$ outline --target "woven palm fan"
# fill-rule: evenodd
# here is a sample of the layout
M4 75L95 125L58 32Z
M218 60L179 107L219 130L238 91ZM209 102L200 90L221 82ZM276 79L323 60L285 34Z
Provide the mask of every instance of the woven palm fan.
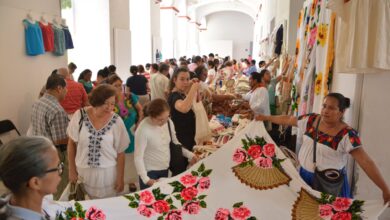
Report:
M292 220L322 220L322 219L319 215L319 206L320 204L315 197L310 194L304 189L302 188L299 194L299 196L297 200L294 204L292 211Z
M292 179L282 170L274 167L269 169L261 168L256 166L252 166L240 167L240 165L236 165L232 169L235 175L241 182L255 189L263 190L275 188L281 185L288 184Z

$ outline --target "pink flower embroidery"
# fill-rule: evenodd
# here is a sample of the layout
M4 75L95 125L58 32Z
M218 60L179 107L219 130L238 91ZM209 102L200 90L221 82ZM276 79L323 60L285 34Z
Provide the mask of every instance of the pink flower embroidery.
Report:
M328 218L333 216L332 206L331 205L325 204L326 205L321 205L319 206L320 216L322 218Z
M86 213L86 218L90 220L105 220L106 218L106 217L102 210L95 208L97 207L91 206L93 207L90 207L88 211Z
M351 204L352 204L352 200L348 198L343 198L337 197L335 201L332 204L333 209L338 212L348 210Z
M255 158L254 162L256 165L257 166L262 168L266 168L266 169L274 167L272 165L272 159L267 157L268 158L260 157L256 159Z
M200 208L199 201L195 201L197 202L188 202L183 205L183 211L189 214L194 215L198 214L200 210Z
M154 210L158 213L164 213L168 212L170 208L168 202L167 202L164 200L159 200L154 203L153 204L152 206Z
M232 213L232 217L236 220L245 220L251 215L251 211L247 208L244 206L242 206L238 208L234 208Z
M317 26L316 26L311 30L310 35L310 36L308 44L310 48L314 46L313 45L316 43L317 31Z
M166 220L182 220L182 218L181 214L182 214L180 210L173 210L169 212L165 219Z
M241 163L245 161L246 159L246 152L244 150L240 149L236 149L236 150L233 156L233 161L237 163Z
M153 195L150 191L144 191L140 193L140 201L147 205L149 205L154 204L152 203L156 200L155 199Z
M264 145L263 148L263 154L268 157L272 157L275 156L275 148L274 144L269 144L271 143Z
M203 177L199 179L199 180L198 188L199 192L202 192L208 189L209 189L210 185L210 178L208 177Z
M148 217L148 218L152 216L153 212L152 213L152 209L146 207L148 206L141 204L137 209L138 212L142 215Z
M215 220L228 220L229 218L230 213L228 209L220 208L219 208L216 213L215 218Z
M255 159L260 157L262 152L261 147L262 146L257 145L253 145L249 147L248 151L248 155L249 155L253 158Z
M352 217L351 213L347 212L340 212L336 213L336 214L332 216L331 220L351 220L352 218Z
M190 174L187 174L185 175L180 178L180 182L186 187L189 187L195 185L197 181L197 177Z
M194 187L189 187L184 189L183 189L181 193L181 197L185 200L187 200L185 201L191 200L195 197L197 196L198 192L198 190Z

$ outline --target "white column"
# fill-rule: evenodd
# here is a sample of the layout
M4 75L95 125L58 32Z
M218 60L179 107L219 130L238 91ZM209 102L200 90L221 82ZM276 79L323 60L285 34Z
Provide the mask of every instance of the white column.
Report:
M161 28L160 30L162 45L162 49L161 47L163 57L162 58L162 62L166 59L173 58L174 56L174 49L175 31L176 15L174 14L178 13L175 11L173 6L165 6L160 8L160 24Z

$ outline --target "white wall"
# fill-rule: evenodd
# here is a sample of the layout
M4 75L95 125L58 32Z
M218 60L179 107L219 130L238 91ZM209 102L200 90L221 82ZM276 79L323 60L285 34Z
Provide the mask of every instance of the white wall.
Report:
M25 55L24 28L21 21L26 17L29 10L35 19L39 19L43 12L49 21L53 20L53 16L60 16L60 5L59 1L47 0L0 0L0 25L3 29L0 33L0 64L1 68L0 79L0 120L7 119L11 119L22 133L25 133L29 124L31 107L33 103L37 98L40 90L45 83L52 70L59 67L65 67L67 64L66 56L54 56L49 53L33 57Z
M254 23L251 17L245 14L238 12L227 12L219 12L211 14L206 17L207 23L207 30L199 33L200 48L202 48L202 44L209 41L218 40L228 40L233 41L233 58L238 59L247 57L249 53L250 46L253 36ZM208 51L207 53L214 52L212 51ZM223 56L223 53L218 55Z
M110 0L109 3L110 11L109 9L110 15L110 37L111 59L111 63L113 64L115 60L114 59L114 29L116 28L118 29L129 30L130 26L129 2L129 0Z

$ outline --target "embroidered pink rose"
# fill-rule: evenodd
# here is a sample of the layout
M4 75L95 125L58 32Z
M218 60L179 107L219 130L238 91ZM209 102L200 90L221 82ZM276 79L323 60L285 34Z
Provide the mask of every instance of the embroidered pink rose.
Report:
M248 151L248 155L249 155L253 158L255 159L260 157L262 152L261 147L262 146L257 145L253 145L249 147Z
M323 218L329 218L333 216L332 206L327 204L323 205L320 205L319 207L320 217Z
M145 204L148 205L154 204L153 203L155 200L154 195L149 191L144 191L140 193L140 201Z
M310 47L314 47L313 46L316 42L317 30L317 26L316 26L311 30L310 35L310 36L308 44Z
M332 216L331 220L351 220L352 218L352 214L348 212L340 212L336 213L336 214Z
M230 213L228 209L220 208L219 208L216 213L215 216L215 218L213 219L218 220L229 220L229 217Z
M173 210L169 212L166 217L165 220L182 220L182 214L180 210Z
M180 178L180 182L186 187L189 187L195 185L197 182L197 177L192 175L193 174L187 174L185 175Z
M251 215L251 211L247 208L244 206L242 206L238 208L234 208L232 214L233 219L238 220L245 220Z
M195 215L199 213L200 209L199 201L195 201L197 202L188 202L183 205L183 211L186 213L193 215Z
M256 159L255 158L254 162L256 166L266 169L274 167L272 165L272 159L267 157L268 158L260 157Z
M352 203L352 199L347 198L343 198L337 197L333 203L332 204L333 209L338 212L348 210Z
M142 215L148 217L148 218L152 216L153 212L152 213L152 209L146 207L148 206L141 204L137 209L138 212Z
M183 189L181 193L181 197L185 200L187 200L185 201L191 200L195 197L197 196L198 192L197 188L193 187L189 187L184 189Z
M196 188L200 191L198 192L202 192L208 189L209 189L210 185L210 178L208 177L203 177L199 179L198 187Z
M168 212L170 208L168 202L167 202L164 200L159 200L154 203L153 204L152 206L155 212L156 211L158 213L164 213Z
M106 218L106 217L102 210L95 208L97 207L91 206L93 207L90 207L88 211L86 213L86 218L90 220L105 220Z
M268 157L272 157L275 156L275 148L274 144L269 144L271 143L264 145L263 148L263 154Z
M233 161L237 163L241 163L245 161L247 156L246 157L246 152L244 150L240 149L236 149L235 153L233 155Z

